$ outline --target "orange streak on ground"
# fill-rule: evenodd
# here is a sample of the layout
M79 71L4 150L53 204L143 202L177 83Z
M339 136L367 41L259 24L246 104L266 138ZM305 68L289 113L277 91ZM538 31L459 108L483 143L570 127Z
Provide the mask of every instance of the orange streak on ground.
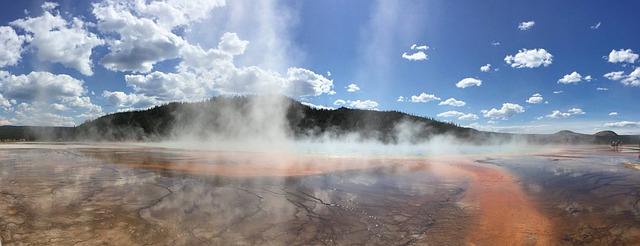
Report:
M173 161L169 164L158 160L140 159L130 156L115 157L113 161L121 165L143 168L161 169L195 174L233 176L290 176L309 175L382 166L394 166L411 170L423 170L428 169L438 175L458 183L468 183L467 191L460 203L476 217L476 225L469 227L474 229L467 233L465 240L471 245L552 245L552 222L539 212L534 203L516 181L515 177L499 167L478 164L465 157L415 158L377 158L288 155L229 153L218 154L203 154L187 161ZM213 164L203 163L203 160L217 162L214 160L233 160L232 164Z
M507 172L496 167L481 166L468 163L452 165L470 178L469 189L463 201L474 207L477 221L474 229L467 236L466 240L471 245L552 245L552 224L549 219L539 212L534 203L525 193L512 175Z

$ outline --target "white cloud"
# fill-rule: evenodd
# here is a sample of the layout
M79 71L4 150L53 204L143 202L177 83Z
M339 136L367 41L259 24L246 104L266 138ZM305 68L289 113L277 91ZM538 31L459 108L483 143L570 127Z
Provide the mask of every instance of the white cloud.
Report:
M425 50L429 49L429 47L425 45L420 45L414 44L409 48L412 50Z
M545 117L550 118L556 119L563 118L567 118L574 115L579 115L586 114L582 109L578 108L571 108L566 112L562 112L558 110L553 110L551 114L545 116Z
M360 88L355 84L351 84L347 86L347 91L350 92L355 92L360 90Z
M528 103L534 104L538 104L540 103L544 100L541 94L537 93L534 93L530 98L525 101Z
M15 114L13 118L9 120L11 124L18 125L41 126L71 126L75 125L74 119L72 117L56 114L49 112L50 107L48 105L36 102L32 104L26 103L21 103L16 107Z
M159 102L153 98L142 95L132 94L127 94L123 92L119 91L112 92L108 91L103 91L102 96L107 100L106 105L124 108L147 108L151 106L159 104Z
M333 104L337 106L341 106L346 104L347 102L345 100L339 99L335 101L334 102Z
M75 17L69 22L63 18L56 11L53 15L51 12L57 5L47 4L43 4L44 13L40 17L30 17L11 22L11 24L24 30L27 34L27 42L35 48L36 56L40 61L58 62L67 67L73 68L85 75L89 76L93 74L91 57L93 48L104 44L104 41L95 34L88 31L85 22L81 19Z
M557 83L568 84L572 84L570 83L576 84L582 81L582 76L578 73L575 71L570 74L568 74L564 75L564 77L558 80Z
M331 72L329 71L326 72L328 78L329 77L331 76Z
M553 55L549 53L544 49L531 49L533 50L521 49L515 56L509 55L504 58L504 61L509 64L514 68L534 68L542 66L547 66L552 65Z
M315 109L328 110L335 110L335 108L326 106L312 104L312 103L305 102L301 102L301 104L308 106Z
M623 71L611 72L608 73L603 76L604 77L608 79L618 81L618 80L625 86L631 86L633 87L640 86L640 67L638 67L628 75L625 75Z
M601 22L599 22L594 25L589 27L592 29L597 29L601 26Z
M139 1L132 3L121 1L104 1L93 5L93 13L98 22L98 30L107 36L107 44L110 52L102 58L101 62L106 68L117 71L150 72L157 62L180 57L182 48L187 45L187 41L173 32L178 27L189 30L190 24L208 17L211 10L225 3L221 1L214 1L198 0L196 1L157 1L151 2ZM219 49L223 52L234 55L241 54L244 50L245 43L224 42L227 37L223 37Z
M624 78L625 78L624 71L618 71L616 72L610 72L606 74L605 74L602 76L610 80L620 80Z
M446 100L439 103L438 105L446 105L458 107L461 107L466 105L466 102L458 100L457 100L454 98L450 98Z
M639 55L634 53L631 49L621 49L617 51L616 50L612 50L609 54L608 58L608 62L613 63L619 63L623 62L630 63L634 63L638 59Z
M427 60L428 58L428 57L423 51L419 51L412 54L404 53L402 54L402 58L413 61Z
M597 89L596 87L596 90L601 91L607 91L610 89L602 87L598 87Z
M501 109L492 108L491 110L482 110L483 116L489 118L497 118L504 119L512 117L519 113L521 113L525 112L524 108L521 106L517 104L509 103L503 103Z
M528 30L535 25L535 21L529 21L525 22L521 22L518 27L518 29L523 30Z
M441 99L432 94L421 93L420 95L416 96L415 95L411 96L411 102L421 102L425 103L431 101L437 100L441 100Z
M612 116L616 116L619 114L616 112L611 112L607 115Z
M57 75L46 72L32 72L26 75L12 75L6 72L0 72L0 91L7 97L13 99L32 101L34 100L41 101L49 101L66 97L78 97L84 93L83 82L65 74Z
M183 59L177 67L177 73L168 73L157 71L144 75L125 75L126 84L134 89L134 93L139 96L134 99L143 100L141 104L134 103L120 104L129 107L133 105L142 105L147 108L148 103L176 101L198 101L212 96L216 94L234 93L282 93L292 96L317 96L323 94L333 95L333 81L321 75L307 69L294 67L287 69L287 73L283 75L271 70L266 70L256 66L244 67L237 67L234 63L234 57L243 53L249 44L247 41L242 40L234 33L225 33L216 48L205 50L198 46L188 45L182 49Z
M478 116L474 114L468 113L470 114L465 114L461 112L457 111L448 111L446 112L445 112L437 114L438 117L456 117L460 120L477 120L478 118Z
M588 82L592 80L593 80L593 79L591 75L588 75L584 77L583 80Z
M456 87L461 88L465 88L473 86L481 86L482 82L481 80L473 78L465 78L456 83Z
M584 114L586 113L581 110L583 109L577 108L572 108L567 111L572 115L583 114Z
M563 91L553 91L553 94L559 94L563 93Z
M490 70L491 64L487 64L483 66L481 66L480 70L483 72L488 72Z
M12 106L9 100L5 98L1 93L0 95L0 108L2 108L6 111L8 111L11 107Z
M493 46L499 46L500 44L500 42L494 41L490 44Z
M564 113L558 110L553 110L551 114L545 116L545 117L550 118L567 118L572 115L569 113Z
M396 101L398 102L402 102L406 101L405 97L401 96L400 95Z
M636 127L640 127L640 122L625 121L621 121L619 122L605 123L604 126L606 127L625 128L629 127L630 128Z
M23 48L22 47L25 37L17 34L14 29L8 26L0 26L0 67L11 66L16 65L20 59Z
M165 60L179 57L180 50L186 43L183 39L172 32L169 28L158 25L152 15L148 18L140 17L130 4L123 2L116 3L111 1L100 2L93 5L93 13L98 21L98 29L104 34L115 34L109 36L107 44L110 52L101 59L101 64L107 68L116 71L130 71L147 73L151 71L155 63ZM144 5L140 1L138 7Z
M355 101L347 101L348 106L353 108L369 110L377 110L378 105L380 105L376 102L371 100L367 100L361 101L362 100L357 100Z

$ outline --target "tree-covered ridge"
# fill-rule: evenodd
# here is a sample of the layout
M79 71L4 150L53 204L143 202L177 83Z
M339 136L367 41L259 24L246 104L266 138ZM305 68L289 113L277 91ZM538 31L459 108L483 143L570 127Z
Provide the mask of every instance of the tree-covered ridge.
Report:
M309 137L315 137L325 134L336 136L355 133L361 138L379 140L386 143L394 143L398 141L398 124L405 124L414 135L411 140L417 141L435 135L448 133L460 137L468 137L475 130L458 126L428 118L409 115L398 111L377 111L342 108L331 110L313 108L286 97L285 96L253 96L215 97L203 102L191 103L182 103L176 102L144 110L110 114L85 123L77 127L76 136L96 140L153 140L165 138L184 132L191 132L198 136L204 136L208 134L228 134L236 128L247 127L242 125L227 126L228 122L242 122L248 124L255 124L260 122L245 122L250 121L270 120L250 115L260 113L256 111L271 111L277 118L281 112L286 137L297 139ZM262 105L269 108L262 108L255 102L266 101L271 105Z
M0 140L45 141L154 141L169 140L186 136L205 140L214 138L218 140L246 138L250 140L255 137L269 140L275 138L298 139L328 138L337 139L348 137L357 140L376 140L387 144L402 143L417 143L428 140L437 135L444 135L472 143L505 143L516 140L532 143L605 144L619 140L624 143L635 144L640 140L639 136L623 136L611 131L603 131L592 135L563 131L553 134L515 134L484 132L429 118L412 115L396 111L378 111L343 108L331 110L314 108L284 96L278 95L254 95L250 96L218 96L205 101L192 103L175 102L143 110L113 113L84 123L76 127L34 127L4 126L0 127Z

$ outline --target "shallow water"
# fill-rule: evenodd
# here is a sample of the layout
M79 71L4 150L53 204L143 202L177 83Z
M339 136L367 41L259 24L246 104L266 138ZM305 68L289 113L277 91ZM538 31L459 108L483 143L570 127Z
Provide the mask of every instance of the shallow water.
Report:
M223 152L152 147L139 145L0 144L0 235L3 245L231 245L277 245L358 244L362 245L417 244L458 245L468 243L493 245L507 242L521 244L616 244L640 242L640 171L625 167L623 163L635 161L635 153L623 153L588 147L543 154L427 157L369 157L247 152ZM497 210L511 215L505 218L493 214Z

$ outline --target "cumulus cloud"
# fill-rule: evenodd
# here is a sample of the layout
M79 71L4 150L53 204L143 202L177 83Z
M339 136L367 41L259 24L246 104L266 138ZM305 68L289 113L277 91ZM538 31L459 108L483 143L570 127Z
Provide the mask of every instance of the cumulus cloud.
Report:
M512 117L519 113L521 113L525 112L524 108L521 106L517 104L509 103L503 103L502 107L499 109L493 108L489 110L482 110L483 116L489 118L500 119L504 119Z
M558 83L567 84L577 84L577 83L582 81L582 76L578 73L575 71L570 74L567 74L563 76L564 77L560 79L556 82ZM591 78L589 75L589 80L591 80Z
M468 113L470 114L465 114L461 112L457 111L448 111L446 112L445 112L437 114L438 117L456 117L460 120L477 120L478 118L478 116L474 114Z
M602 76L610 80L620 80L624 78L625 78L624 71L617 71L615 72L610 72L606 74L605 74Z
M119 91L113 91L115 92L107 91L103 91L102 97L106 99L106 104L110 106L120 107L125 108L147 108L160 103L154 98L136 94L129 94Z
M627 128L640 127L640 122L624 121L618 121L620 122L605 123L604 126L607 127L623 128Z
M558 110L553 110L551 114L544 116L547 118L559 119L560 118L567 118L574 115L581 115L586 113L581 109L579 108L572 108L564 112L562 112Z
M491 64L487 64L482 66L481 65L480 70L483 72L488 72L490 70Z
M25 37L17 34L14 29L8 26L0 26L0 67L11 66L16 65L21 58L21 54L23 49L22 46L25 40Z
M361 101L362 100L358 100L354 101L347 101L347 103L350 107L359 109L372 110L377 110L378 105L380 105L376 102L371 100L367 100Z
M347 91L350 92L355 92L360 90L360 88L355 84L351 84L347 86Z
M603 87L599 87L597 88L596 89L596 90L601 91L607 91L610 89Z
M57 75L47 72L32 72L26 75L13 75L6 72L0 72L0 90L6 97L14 99L30 101L36 100L39 101L48 101L58 99L65 97L77 97L82 95L84 91L82 86L83 82L65 74Z
M399 102L403 102L406 101L405 97L403 96L399 96L397 100L395 101Z
M608 58L608 62L613 63L634 63L638 59L639 55L634 53L631 49L621 49L617 51L616 50L612 50L609 54Z
M438 105L447 105L457 107L461 107L466 105L466 102L458 100L457 100L454 98L450 98L446 100L439 103Z
M542 66L547 66L552 65L553 55L548 52L544 49L531 49L533 50L522 49L515 55L509 55L504 58L504 61L509 64L514 68L534 68Z
M138 12L134 11L133 7L123 2L116 3L111 1L100 2L93 5L93 13L98 21L98 29L104 34L114 34L109 36L107 44L110 52L101 59L101 64L107 68L116 71L150 72L154 64L161 61L179 57L180 49L187 43L182 38L175 34L168 28L160 26L154 19L138 16ZM145 4L139 1L138 7Z
M328 110L335 110L335 108L326 106L318 105L306 102L301 102L301 104L308 106L315 109Z
M410 48L412 50L418 50L418 51L411 54L405 52L402 54L402 58L413 61L428 60L428 56L424 51L430 48L428 47L430 46L413 44Z
M619 114L616 112L611 112L607 115L612 116L616 116Z
M345 100L339 99L335 101L334 102L333 104L337 106L341 106L346 104L347 102Z
M11 108L11 104L9 100L5 98L1 93L0 95L0 108L2 108L6 111L10 109Z
M358 100L354 101L348 100L346 101L341 99L337 99L333 104L337 106L341 106L345 105L352 108L362 109L369 110L377 110L377 108L379 104L377 102L370 100L363 100L365 101Z
M624 86L630 86L635 87L640 86L640 67L638 67L628 75L625 75L623 71L611 72L608 73L602 76L608 79L616 81L620 81Z
M183 58L177 67L177 73L169 73L157 71L144 75L136 74L125 76L125 80L137 96L125 100L128 104L115 104L129 106L141 105L146 107L151 103L160 103L172 101L197 101L219 94L253 93L257 94L266 93L282 93L292 96L317 96L323 94L336 94L333 90L333 81L319 74L304 68L292 67L287 69L287 73L283 75L271 70L266 70L256 66L239 67L234 64L234 57L243 53L249 44L246 40L241 40L234 32L223 34L217 47L205 50L198 46L190 45L183 47ZM131 100L141 100L140 103L131 102Z
M526 100L527 103L536 104L542 103L544 99L543 98L541 94L537 93L534 93L530 98Z
M528 30L534 26L535 25L535 21L528 21L526 22L521 22L518 27L518 29L523 30Z
M43 126L71 126L75 125L74 119L71 117L57 114L50 112L48 105L36 102L31 104L27 103L21 103L16 106L15 115L8 123L16 125Z
M35 47L36 56L40 61L58 62L67 67L73 68L85 75L89 76L93 74L92 67L93 64L90 58L93 48L104 44L104 41L95 34L88 31L85 22L81 19L75 17L68 21L63 18L59 13L53 11L56 5L46 2L43 6L44 13L38 17L29 17L11 22L11 25L23 29L28 35L26 39L30 46Z
M409 53L405 52L402 54L402 58L413 61L427 60L428 58L428 57L423 51L419 51L412 54L407 54Z
M553 94L559 94L563 93L563 91L553 91Z
M461 88L465 88L473 86L481 86L482 82L481 80L473 78L465 78L456 83L456 87Z
M441 100L441 99L432 94L421 93L421 94L417 96L415 95L411 96L411 102L415 102L416 103L420 102L425 103L431 101L437 100Z

